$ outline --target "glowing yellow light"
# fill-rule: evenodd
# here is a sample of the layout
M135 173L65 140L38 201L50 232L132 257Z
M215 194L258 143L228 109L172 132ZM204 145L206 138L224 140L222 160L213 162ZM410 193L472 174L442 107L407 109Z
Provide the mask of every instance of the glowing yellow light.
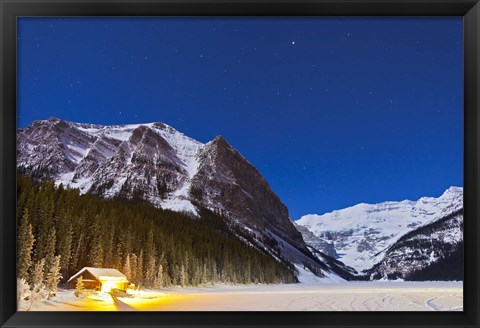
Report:
M110 292L112 288L113 289L117 288L117 282L111 281L102 281L102 285L101 290L103 292Z
M103 292L109 292L113 289L117 289L124 290L125 284L129 282L124 278L119 277L115 277L101 276L100 279L99 279L102 285L101 290Z

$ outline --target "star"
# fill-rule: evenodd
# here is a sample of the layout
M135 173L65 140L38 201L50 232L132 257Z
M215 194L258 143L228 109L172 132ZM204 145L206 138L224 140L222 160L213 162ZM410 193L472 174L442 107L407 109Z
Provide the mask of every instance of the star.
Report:
M295 41L292 41L291 44L294 45L295 45Z

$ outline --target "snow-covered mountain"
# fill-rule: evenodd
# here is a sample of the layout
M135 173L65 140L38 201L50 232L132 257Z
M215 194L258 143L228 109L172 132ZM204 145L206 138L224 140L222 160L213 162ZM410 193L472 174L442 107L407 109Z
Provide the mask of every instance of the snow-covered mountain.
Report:
M294 222L294 225L297 229L301 233L306 244L310 247L323 253L324 254L333 258L337 258L339 257L335 249L333 241L329 241L317 236L313 233L307 228Z
M431 280L463 280L463 209L454 212L405 234L385 251L382 260L366 272L371 280L384 279Z
M295 223L306 228L317 237L325 241L333 243L338 260L360 272L371 268L385 257L387 250L399 240L404 235L421 227L445 217L463 208L463 189L459 187L449 187L439 198L423 197L415 201L406 200L398 202L391 201L377 204L367 204L363 203L347 208L320 215L312 214L301 217ZM307 242L306 233L304 237Z
M258 170L220 136L205 144L197 141L162 123L157 123L105 126L70 122L56 118L41 121L36 121L26 128L17 130L17 166L20 172L28 174L36 179L51 178L56 184L79 189L81 193L88 193L107 198L117 197L150 204L175 211L186 211L198 216L199 208L206 208L220 213L228 220L228 224L242 240L291 265L307 268L321 276L320 262L309 250L289 217L287 208L273 191Z
M52 118L47 121L36 121L25 129L19 129L17 136L17 167L38 178L53 178L57 185L61 183L66 186L79 189L83 193L90 192L108 198L118 196L129 198L139 197L148 202L166 209L196 213L196 209L187 198L191 179L198 170L198 154L203 150L204 145L161 123L114 126L104 126L75 123Z

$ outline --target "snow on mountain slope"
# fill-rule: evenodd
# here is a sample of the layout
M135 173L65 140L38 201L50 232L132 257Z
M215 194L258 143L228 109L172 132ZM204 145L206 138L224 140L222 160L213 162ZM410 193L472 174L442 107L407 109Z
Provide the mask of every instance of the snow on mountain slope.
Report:
M360 272L371 267L382 259L384 255L384 251L406 233L454 212L463 207L463 187L449 187L439 198L423 197L416 201L405 200L398 202L391 201L377 204L367 204L363 203L347 208L320 215L312 214L301 217L295 224L305 227L318 237L333 243L339 260Z
M37 121L18 133L17 166L38 178L49 177L54 179L57 185L62 184L66 186L79 189L81 193L92 192L107 197L123 196L131 198L142 189L140 197L153 204L170 210L196 212L195 208L188 198L192 178L197 173L199 165L198 154L203 150L203 144L162 123L135 124L107 126L69 122L50 117L49 121Z
M294 225L299 231L302 235L305 242L308 246L325 254L333 258L338 258L338 254L336 252L333 242L330 242L322 238L318 237L314 234L307 228L294 222Z

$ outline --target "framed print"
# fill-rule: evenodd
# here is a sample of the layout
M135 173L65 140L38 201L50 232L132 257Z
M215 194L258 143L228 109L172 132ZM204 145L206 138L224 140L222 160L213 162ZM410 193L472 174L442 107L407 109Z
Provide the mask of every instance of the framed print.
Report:
M475 1L269 1L265 2L205 1L123 1L77 1L2 1L1 186L1 327L52 326L351 326L478 327L478 271L479 67L479 4Z

